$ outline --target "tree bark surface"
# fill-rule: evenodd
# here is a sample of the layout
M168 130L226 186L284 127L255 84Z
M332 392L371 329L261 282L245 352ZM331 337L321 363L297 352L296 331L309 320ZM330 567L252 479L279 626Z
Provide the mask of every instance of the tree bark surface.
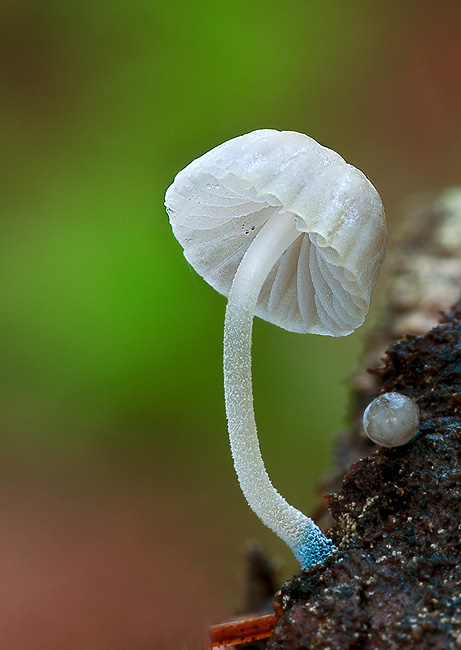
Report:
M429 649L453 650L461 647L461 300L444 312L438 325L422 333L437 322L438 310L452 304L461 287L461 192L453 190L440 196L419 201L410 218L392 264L394 272L389 281L390 291L383 319L371 338L367 361L378 368L356 379L352 430L339 441L336 456L336 470L326 486L336 491L327 498L329 514L320 512L321 519L338 548L323 564L315 565L286 583L275 599L275 608L283 613L268 643L270 650ZM390 449L376 447L364 434L361 425L362 410L375 395L395 390L416 399L421 412L420 430L415 440L404 446ZM398 341L389 346L382 361L378 361L389 342Z

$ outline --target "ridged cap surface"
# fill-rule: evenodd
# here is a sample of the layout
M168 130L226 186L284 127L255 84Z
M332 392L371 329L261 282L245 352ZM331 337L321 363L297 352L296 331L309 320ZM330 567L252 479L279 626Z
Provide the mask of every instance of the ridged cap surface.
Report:
M295 132L265 129L240 136L222 144L192 162L178 174L166 193L165 203L174 234L183 247L186 259L207 282L222 294L228 295L236 271L245 252L268 218L275 213L295 215L300 235L275 264L260 293L256 310L257 316L291 331L336 336L347 335L363 323L385 251L386 233L384 210L378 193L364 174L344 161L338 154L305 135Z

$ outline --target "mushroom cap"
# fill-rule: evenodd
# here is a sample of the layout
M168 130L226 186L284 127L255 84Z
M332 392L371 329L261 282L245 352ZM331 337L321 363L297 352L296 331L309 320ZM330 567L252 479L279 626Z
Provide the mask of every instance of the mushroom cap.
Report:
M183 247L186 259L203 278L220 293L228 296L237 269L248 247L272 214L295 216L299 236L276 262L263 285L256 306L256 315L290 331L336 336L347 335L363 323L385 250L386 232L384 210L378 193L364 174L344 161L341 156L307 136L296 132L263 129L237 137L218 146L192 162L176 176L166 193L165 204L175 236Z

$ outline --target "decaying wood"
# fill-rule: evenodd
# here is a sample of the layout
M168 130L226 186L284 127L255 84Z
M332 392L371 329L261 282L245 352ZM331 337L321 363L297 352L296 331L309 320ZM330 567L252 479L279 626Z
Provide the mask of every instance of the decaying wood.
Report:
M378 650L382 648L434 648L455 649L461 646L461 301L445 317L445 321L424 336L407 335L388 350L384 366L376 373L383 391L396 390L417 399L421 412L420 432L416 440L405 446L391 449L380 448L371 455L355 463L348 472L339 491L330 497L330 508L334 522L330 534L339 549L324 562L302 573L284 586L277 600L285 615L276 627L268 647L273 649L360 648L364 650Z
M336 493L329 497L330 533L339 549L323 564L312 567L287 583L275 599L284 613L267 645L271 650L358 649L369 650L418 648L461 649L461 301L441 314L459 296L461 285L461 192L454 190L436 198L422 200L413 211L401 243L392 262L394 270L384 320L372 336L366 364L375 369L358 377L355 387L354 426L340 442L336 460L336 475L329 481ZM421 427L416 440L402 447L391 449L377 448L362 433L361 418L364 407L376 394L392 390L402 392L416 399L421 410Z

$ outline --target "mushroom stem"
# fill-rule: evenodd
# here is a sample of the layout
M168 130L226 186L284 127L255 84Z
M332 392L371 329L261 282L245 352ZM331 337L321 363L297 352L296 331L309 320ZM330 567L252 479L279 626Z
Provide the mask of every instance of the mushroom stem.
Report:
M304 568L321 561L334 549L334 545L309 518L288 503L276 490L269 479L260 451L254 414L251 369L251 354L252 326L257 299L265 280L275 263L300 234L296 227L294 215L276 211L255 238L245 254L236 273L229 295L224 328L224 384L229 436L234 465L241 488L249 505L262 521L286 543Z

